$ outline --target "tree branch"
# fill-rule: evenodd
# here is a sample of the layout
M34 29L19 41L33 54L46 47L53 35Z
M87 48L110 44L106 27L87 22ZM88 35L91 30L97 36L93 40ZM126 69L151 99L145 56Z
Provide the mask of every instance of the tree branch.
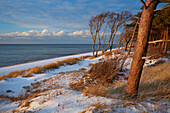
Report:
M144 6L146 10L146 5L144 1L142 0L140 0Z
M160 0L159 3L170 3L170 0Z
M154 12L161 11L162 10L170 7L170 5L168 5L164 7L159 9L154 10Z

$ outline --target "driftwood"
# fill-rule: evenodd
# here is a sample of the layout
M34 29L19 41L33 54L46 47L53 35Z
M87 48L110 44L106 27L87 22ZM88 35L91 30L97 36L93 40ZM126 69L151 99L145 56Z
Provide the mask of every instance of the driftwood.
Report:
M154 43L155 44L161 42L170 42L170 40L156 40L155 41L151 41L147 42L150 44Z

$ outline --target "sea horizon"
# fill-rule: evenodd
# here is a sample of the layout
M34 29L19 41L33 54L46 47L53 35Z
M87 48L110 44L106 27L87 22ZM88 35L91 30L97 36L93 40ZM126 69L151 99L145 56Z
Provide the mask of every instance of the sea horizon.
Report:
M71 55L84 53L91 52L92 52L92 44L0 44L0 68L8 66L11 66L26 63L43 60L48 59L65 56ZM116 46L115 43L113 48L117 47Z

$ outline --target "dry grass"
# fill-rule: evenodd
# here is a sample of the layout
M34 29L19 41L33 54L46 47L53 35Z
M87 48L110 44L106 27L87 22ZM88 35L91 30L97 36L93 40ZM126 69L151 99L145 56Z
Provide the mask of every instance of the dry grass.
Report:
M91 69L81 78L74 83L71 83L69 84L72 89L81 91L86 95L93 95L109 97L110 95L107 93L106 92L107 87L109 87L113 85L113 82L117 80L118 76L118 74L117 74L121 69L121 63L125 63L121 61L123 59L117 58L114 59L108 59L104 61L102 61L92 65Z
M38 96L39 93L33 93L28 96L27 97L18 107L28 107L30 104L31 103L30 100Z
M105 55L107 57L111 57L112 56L112 52L108 51L104 52L103 55Z
M28 98L29 94L24 93L21 91L19 95L17 96L19 97L10 96L4 95L0 95L0 98L3 99L7 99L11 101L12 102L17 101L24 100Z
M77 63L80 59L78 58L69 58L62 60L63 63L68 65L72 65Z
M86 56L81 56L77 58L81 60L82 60L87 58L92 56L90 55L84 55Z
M110 95L116 94L115 97L124 97L126 86L127 83L126 80L118 81L116 81L120 79L115 79L119 77L120 76L116 73L121 70L118 65L120 60L110 59L109 60L100 62L97 63L92 65L91 69L81 78L75 83L73 83L69 84L72 89L82 91L83 93L84 94L89 96L91 95L104 96L108 97ZM160 97L170 97L170 88L169 90L170 84L170 72L169 74L170 66L170 62L165 62L167 63L160 62L162 63L156 63L156 65L144 68L140 82L139 89L139 94L138 98L142 98L150 96L155 97L159 96Z
M24 75L22 76L25 77L29 77L33 75L31 74L36 74L44 72L46 70L42 67L44 66L35 66L37 67L27 69L27 73Z
M142 74L140 83L139 92L143 93L144 94L148 93L149 92L153 92L155 93L151 93L151 97L152 96L160 95L158 96L170 94L170 88L169 90L170 86L170 62L165 62L167 63L157 63L157 65L149 67L144 68L144 70Z
M44 69L48 70L53 69L57 69L61 64L61 62L59 60L58 62L50 63L43 66Z
M107 97L108 98L112 96L108 94L105 90L106 90L105 87L93 86L91 87L89 87L83 90L83 94L86 96L94 96L92 95L98 96Z
M170 62L166 62L166 63L159 64L159 62L157 65L148 67L145 67L142 73L142 74L139 87L139 95L138 100L139 98L152 97L164 97L164 96L169 98L170 91L169 86L170 88L170 71L169 73L170 67ZM126 83L122 84L120 84L117 88L113 88L106 91L110 94L119 94L119 96L123 96L125 93Z
M89 59L91 60L99 57L103 55L102 54L98 54L98 56L90 56Z
M15 78L20 75L24 75L25 71L26 70L22 70L18 71L13 71L5 75L0 76L0 80L2 80L8 78Z
M15 78L20 75L22 75L22 77L29 77L34 76L31 74L38 74L46 71L56 69L60 67L58 66L63 66L64 64L71 65L78 63L78 61L82 60L91 56L92 55L84 55L86 56L81 56L77 58L71 58L65 59L61 61L57 61L52 63L47 64L43 66L37 66L32 68L26 69L28 70L13 71L5 75L1 75L0 77L0 81L1 80L8 78Z

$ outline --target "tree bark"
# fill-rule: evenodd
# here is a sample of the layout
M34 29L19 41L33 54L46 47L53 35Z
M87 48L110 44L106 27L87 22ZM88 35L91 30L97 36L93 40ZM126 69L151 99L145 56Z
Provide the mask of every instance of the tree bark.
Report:
M134 37L137 26L140 19L138 19L135 25L135 26L132 36L130 43L129 51L128 52L128 56L130 54L131 50L132 44Z
M110 48L110 52L112 50L114 38L116 33L115 32L112 36Z
M164 51L165 40L166 34L166 30L164 30L164 35L161 48L161 53L165 52Z
M107 51L108 50L110 46L110 42L112 38L113 32L111 30L110 38L109 39L107 48L104 50Z
M167 27L166 36L165 49L165 54L164 52L165 56L167 54L168 42L168 25Z
M129 74L127 86L126 91L126 97L133 98L135 98L137 96L139 84L140 79L143 67L145 61L146 60L141 58L144 57L145 57L147 52L148 43L150 31L152 23L154 13L154 9L155 9L158 3L158 0L155 1L151 0L145 0L146 8L144 6L143 11L141 17L141 21L140 21L138 33L136 47L135 45L135 50L131 67Z
M98 52L100 48L101 43L100 38L99 31L98 33L98 43L99 43L98 47L96 51L96 56L94 57L97 57L98 53Z
M125 44L124 51L128 51L127 50L128 43L126 41L125 43L124 46Z
M95 40L93 40L93 44L92 48L93 52L93 56L94 56L95 48Z

